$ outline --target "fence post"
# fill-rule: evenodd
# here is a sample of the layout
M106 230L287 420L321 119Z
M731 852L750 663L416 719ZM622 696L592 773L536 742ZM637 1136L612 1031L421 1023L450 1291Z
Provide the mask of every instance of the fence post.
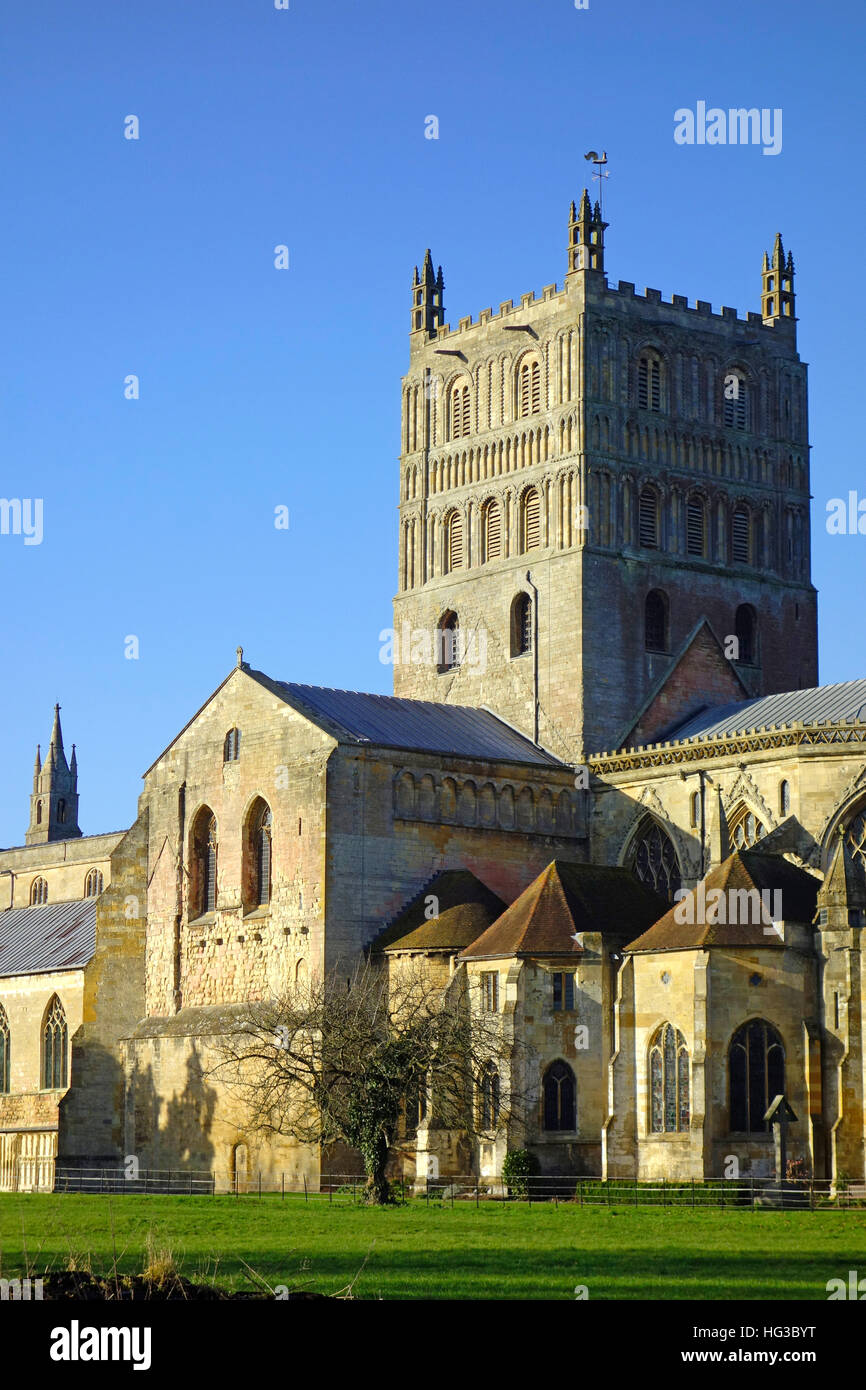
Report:
M258 1198L261 1202L262 1192L262 1178L261 1171L259 1168L258 1173Z
M634 1184L634 1205L637 1206L638 1204L638 1181L635 1177Z
M663 1208L666 1207L666 1179L667 1178L663 1177L662 1182L663 1204Z
M212 1170L211 1174L212 1196L215 1196L215 1170Z
M477 1210L479 1206L479 1185L476 1181L475 1189L476 1205Z
M328 1188L329 1200L329 1204L332 1204L333 1194L333 1188L331 1183L329 1181Z
M304 1174L303 1176L305 1203L308 1201L308 1193L306 1175Z
M188 1191L189 1195L192 1195L192 1171L190 1171L188 1178L188 1185L189 1183Z
M692 1191L692 1206L694 1209L695 1203L695 1180L693 1177L691 1181Z
M148 1171L149 1170L145 1169L144 1184L144 1192L146 1196L147 1194Z
M283 1170L281 1173L281 1200L284 1200L285 1190L285 1174Z

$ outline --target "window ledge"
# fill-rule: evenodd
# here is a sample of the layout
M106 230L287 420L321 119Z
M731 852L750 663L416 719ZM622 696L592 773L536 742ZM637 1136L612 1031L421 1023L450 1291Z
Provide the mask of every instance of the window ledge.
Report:
M213 924L216 920L216 912L209 912L189 920L187 924L190 928Z

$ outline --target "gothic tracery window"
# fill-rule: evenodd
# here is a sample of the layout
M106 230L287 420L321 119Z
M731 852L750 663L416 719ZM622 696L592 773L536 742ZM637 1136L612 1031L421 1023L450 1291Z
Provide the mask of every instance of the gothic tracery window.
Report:
M216 911L217 891L218 830L216 819L206 805L199 810L193 825L191 851L192 878L190 892L190 918Z
M438 650L437 655L437 664L439 672L444 672L456 669L460 664L461 655L460 644L460 632L458 616L453 612L448 612L441 618L437 631Z
M866 871L866 807L864 807L851 819L846 832L846 839L852 855L862 869Z
M98 896L103 890L103 875L98 869L94 868L87 873L85 884L85 897L89 898Z
M631 869L639 879L668 902L673 902L675 892L681 887L681 873L675 849L670 838L654 820L644 822L635 839L631 853Z
M224 762L238 761L239 757L240 737L240 732L238 728L233 728L227 732L224 742Z
M744 803L740 803L731 814L728 823L728 827L730 843L738 850L754 847L767 831L763 823Z
M548 1067L543 1077L543 1122L545 1131L572 1131L576 1129L576 1086L574 1074L570 1066L562 1060L557 1060Z
M42 1039L42 1089L59 1089L67 1086L68 1064L68 1033L65 1012L56 993L49 1002L44 1021Z
M730 1045L729 1059L730 1128L732 1132L751 1133L767 1133L770 1126L764 1122L764 1116L774 1096L784 1093L785 1079L785 1055L781 1037L772 1025L761 1019L744 1024L735 1034Z
M668 605L666 595L661 590L652 590L647 596L645 603L645 650L653 652L666 652L668 648Z
M483 1068L480 1084L480 1127L482 1131L489 1131L495 1129L499 1123L500 1101L500 1078L498 1070L492 1062L488 1062Z
M30 897L30 905L42 905L48 902L48 888L47 881L42 877L36 877L31 884Z
M650 1126L652 1133L666 1133L688 1131L690 1121L690 1092L689 1055L683 1035L667 1022L657 1030L651 1042L649 1056Z
M7 1094L10 1089L11 1060L10 1055L10 1031L7 1013L0 1003L0 1094Z

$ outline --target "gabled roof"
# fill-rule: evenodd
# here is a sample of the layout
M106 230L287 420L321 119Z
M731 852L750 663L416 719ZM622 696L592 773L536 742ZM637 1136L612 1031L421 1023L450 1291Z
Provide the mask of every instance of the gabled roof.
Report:
M625 868L592 865L555 860L528 886L520 896L481 936L462 952L461 959L543 956L578 957L584 951L574 935L583 931L629 933L652 923L665 903Z
M837 684L774 694L741 702L710 707L684 721L665 737L671 741L739 734L755 729L768 729L794 723L811 724L823 722L837 723L866 722L866 678Z
M87 899L0 911L0 978L24 974L80 969L87 965L94 953L95 941L96 899Z
M749 694L736 668L725 655L723 646L708 620L701 617L683 641L670 664L653 685L640 708L617 742L617 747L640 746L674 737L667 729L687 718L697 717L695 711L715 698L717 702L727 695ZM696 673L688 713L683 712L684 689L691 688L687 679L683 684L682 676L697 660L700 664ZM671 701L679 702L678 710L671 707ZM712 669L707 669L707 659L712 658ZM700 688L703 700L697 692ZM699 656L702 647L704 654Z
M145 777L237 673L242 672L339 742L410 751L436 753L483 761L502 762L565 769L567 765L486 708L448 704L278 681L246 665L235 667L144 773Z
M470 944L505 910L506 904L469 870L446 870L436 874L372 943L372 950L458 950ZM426 916L431 896L438 900L438 914L430 919Z
M342 742L455 755L489 761L503 761L557 767L565 766L559 760L487 709L289 683L269 681L269 688L277 690L287 702Z
M784 941L772 925L775 892L781 892L781 920L811 924L815 915L817 895L821 885L819 879L781 857L746 850L735 852L710 871L700 885L689 893L644 933L625 948L630 953L716 947L784 947ZM733 898L732 894L755 891L769 894L769 916L758 910L754 899ZM727 921L731 917L746 917L745 921ZM720 890L724 897L720 900L712 890Z

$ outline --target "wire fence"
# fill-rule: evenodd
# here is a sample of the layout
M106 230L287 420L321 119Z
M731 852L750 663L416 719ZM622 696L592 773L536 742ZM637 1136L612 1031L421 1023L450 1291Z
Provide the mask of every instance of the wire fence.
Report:
M444 1206L469 1203L510 1202L554 1205L730 1208L859 1209L866 1207L866 1185L843 1181L796 1179L780 1182L774 1178L658 1180L563 1176L499 1177L464 1176L435 1179L391 1179L391 1196L396 1202ZM294 1174L257 1174L249 1178L192 1170L138 1170L133 1174L123 1167L71 1168L57 1168L53 1187L56 1193L227 1196L240 1200L274 1198L333 1204L358 1204L366 1202L366 1180L363 1174L322 1174L317 1180Z

